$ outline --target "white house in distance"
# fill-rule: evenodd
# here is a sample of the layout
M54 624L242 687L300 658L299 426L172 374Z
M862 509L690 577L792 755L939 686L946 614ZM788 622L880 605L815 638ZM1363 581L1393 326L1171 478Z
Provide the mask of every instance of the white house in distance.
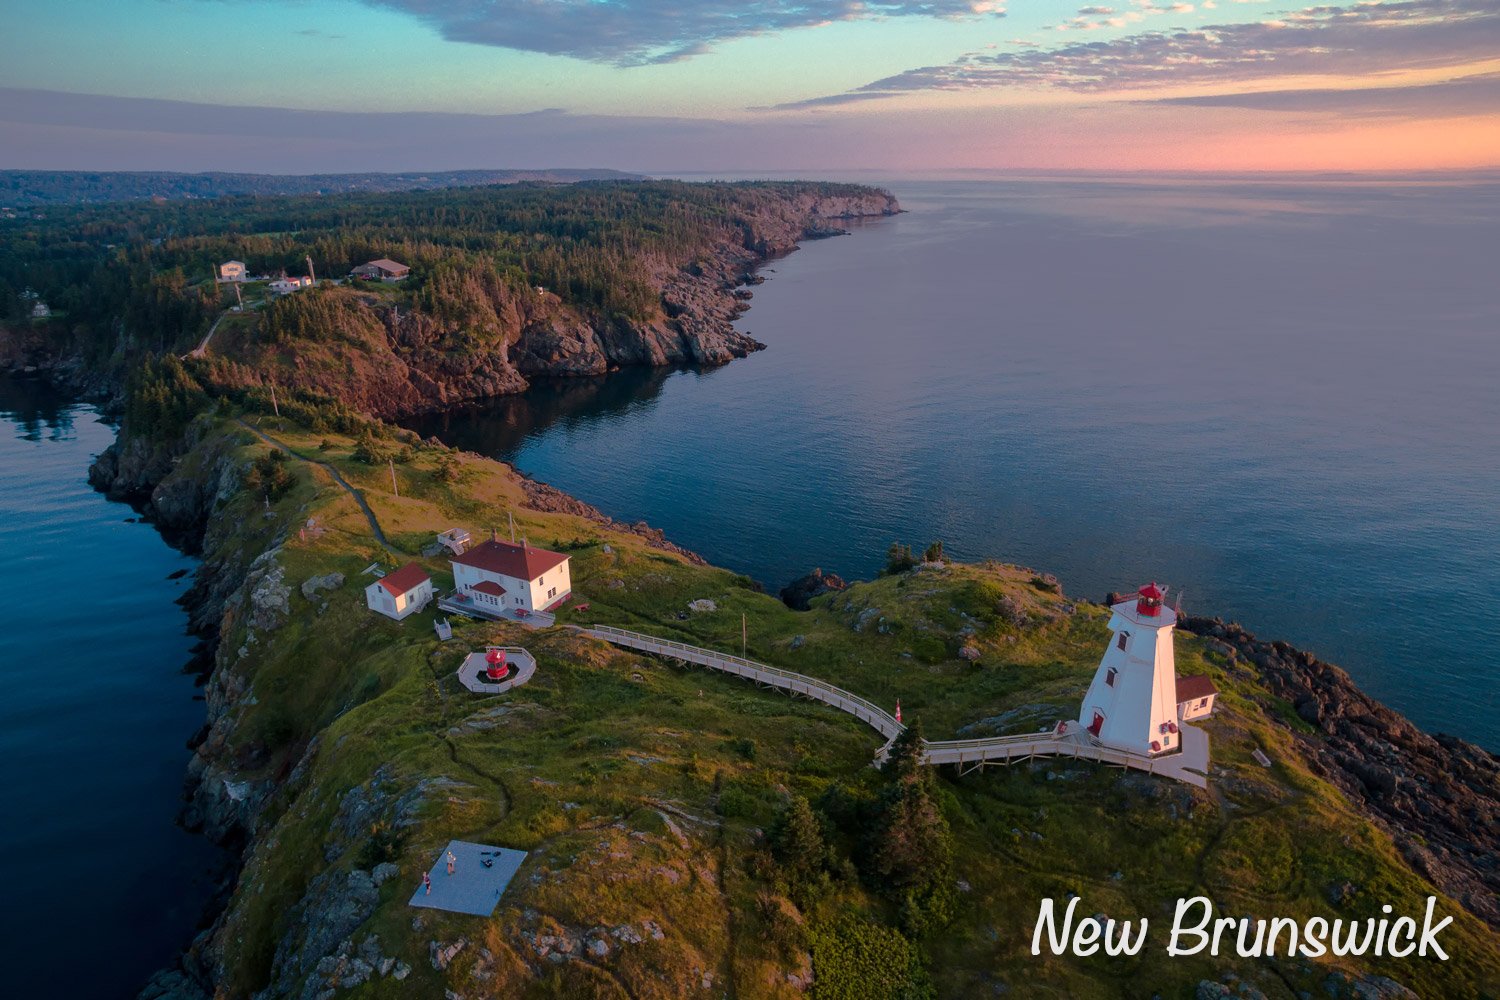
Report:
M353 273L357 276L368 279L389 282L399 281L407 277L410 272L410 267L392 260L383 258L368 262L353 269Z
M243 261L231 260L218 265L218 281L222 283L235 283L247 281L247 266Z
M306 276L287 276L283 276L271 282L268 287L272 293L279 295L289 294L303 288L313 286L313 278Z
M527 612L547 610L565 601L571 594L569 557L564 554L529 546L524 540L520 545L492 539L452 557L455 589L471 598L478 607L500 612L520 609Z
M1206 717L1212 714L1218 692L1217 688L1206 675L1193 675L1177 679L1176 696L1178 700L1178 718L1183 722Z
M417 563L412 562L370 584L366 589L367 604L369 608L398 621L424 608L433 596L433 588L430 576Z
M1179 750L1179 704L1173 647L1174 611L1163 606L1164 591L1153 583L1140 588L1135 597L1114 605L1108 627L1113 635L1083 702L1079 721L1090 735L1101 744L1147 756Z

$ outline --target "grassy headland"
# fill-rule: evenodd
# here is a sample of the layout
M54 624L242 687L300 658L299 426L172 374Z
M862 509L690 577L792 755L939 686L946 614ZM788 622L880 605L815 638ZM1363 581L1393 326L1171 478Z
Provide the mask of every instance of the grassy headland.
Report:
M1000 564L919 567L816 599L810 612L793 612L740 576L689 559L590 517L530 510L525 483L505 465L389 432L376 446L400 453L397 496L385 465L358 461L371 442L263 416L252 420L305 458L331 464L363 493L397 553L376 544L364 514L320 466L289 459L268 509L266 478L242 470L270 466L266 444L224 414L199 417L173 477L214 484L204 549L209 572L234 577L208 699L214 724L198 755L209 800L229 786L251 840L228 911L195 951L195 962L224 995L409 995L670 997L884 996L1193 996L1204 983L1242 983L1269 996L1350 995L1358 978L1383 974L1424 996L1489 996L1500 982L1500 944L1493 930L1446 898L1448 960L1164 958L1173 900L1207 894L1223 915L1357 917L1418 912L1435 888L1404 863L1392 840L1310 767L1297 740L1312 729L1262 685L1253 666L1185 633L1176 643L1180 672L1208 672L1223 692L1211 732L1215 768L1209 793L1068 759L939 778L934 792L952 836L954 893L946 923L905 936L899 909L869 872L851 816L886 792L891 777L868 766L879 737L849 717L714 674L686 671L576 636L564 623L618 625L735 651L745 616L749 656L832 681L921 720L930 737L1024 731L1074 712L1107 637L1103 607L1073 600L1031 570ZM364 609L362 568L418 554L442 528L504 526L510 513L529 540L571 553L576 596L552 630L463 622L449 644L436 641L428 612L397 625ZM448 838L516 847L531 855L490 920L408 909L406 899ZM1152 920L1153 940L1138 958L1032 958L1028 946L1040 899L1080 894L1085 912ZM527 646L541 663L534 682L500 697L471 696L452 677L463 654L490 641ZM796 883L765 840L798 796L814 803L828 850L813 885ZM411 968L404 980L362 971L361 954ZM301 583L337 571L343 584L304 598ZM418 557L442 586L449 579L445 560ZM377 885L368 874L385 862L397 872ZM687 603L703 597L718 609L694 615ZM1269 770L1251 760L1257 747L1273 760Z

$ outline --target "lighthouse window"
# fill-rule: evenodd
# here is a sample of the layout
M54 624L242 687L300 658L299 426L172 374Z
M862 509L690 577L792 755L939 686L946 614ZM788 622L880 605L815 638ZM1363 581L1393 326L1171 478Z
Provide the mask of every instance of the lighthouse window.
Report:
M1107 671L1106 680L1107 685L1112 687L1114 686L1117 673L1116 669L1112 668Z
M1118 635L1117 642L1117 648L1120 650L1125 650L1127 645L1128 637L1127 633L1122 632Z

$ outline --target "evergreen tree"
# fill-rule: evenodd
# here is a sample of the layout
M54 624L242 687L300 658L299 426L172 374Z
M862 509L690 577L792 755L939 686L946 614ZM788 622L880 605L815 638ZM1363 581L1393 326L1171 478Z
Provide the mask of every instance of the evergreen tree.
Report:
M782 809L767 834L773 853L794 892L804 896L810 895L822 883L828 853L820 823L806 798L798 794Z
M867 851L866 876L876 882L877 889L899 906L901 925L907 934L917 936L948 921L951 911L953 887L953 855L952 834L940 806L932 770L921 762L924 744L920 723L914 720L893 742L884 769L889 781L879 800Z

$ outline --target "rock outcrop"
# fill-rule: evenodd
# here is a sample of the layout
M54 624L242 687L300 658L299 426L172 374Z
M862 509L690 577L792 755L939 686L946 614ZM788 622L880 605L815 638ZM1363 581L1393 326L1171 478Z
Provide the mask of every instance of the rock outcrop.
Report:
M1236 624L1199 617L1186 617L1180 626L1205 638L1232 661L1255 671L1271 693L1292 706L1298 717L1318 731L1316 736L1301 735L1300 743L1313 769L1341 790L1371 818L1388 830L1409 865L1494 928L1500 928L1500 761L1488 751L1455 737L1425 733L1403 716L1360 691L1345 671L1285 643L1260 640Z
M848 584L836 574L826 573L820 568L814 568L812 572L794 580L780 591L779 596L782 602L792 609L802 611L809 610L811 600L824 594L846 590Z

